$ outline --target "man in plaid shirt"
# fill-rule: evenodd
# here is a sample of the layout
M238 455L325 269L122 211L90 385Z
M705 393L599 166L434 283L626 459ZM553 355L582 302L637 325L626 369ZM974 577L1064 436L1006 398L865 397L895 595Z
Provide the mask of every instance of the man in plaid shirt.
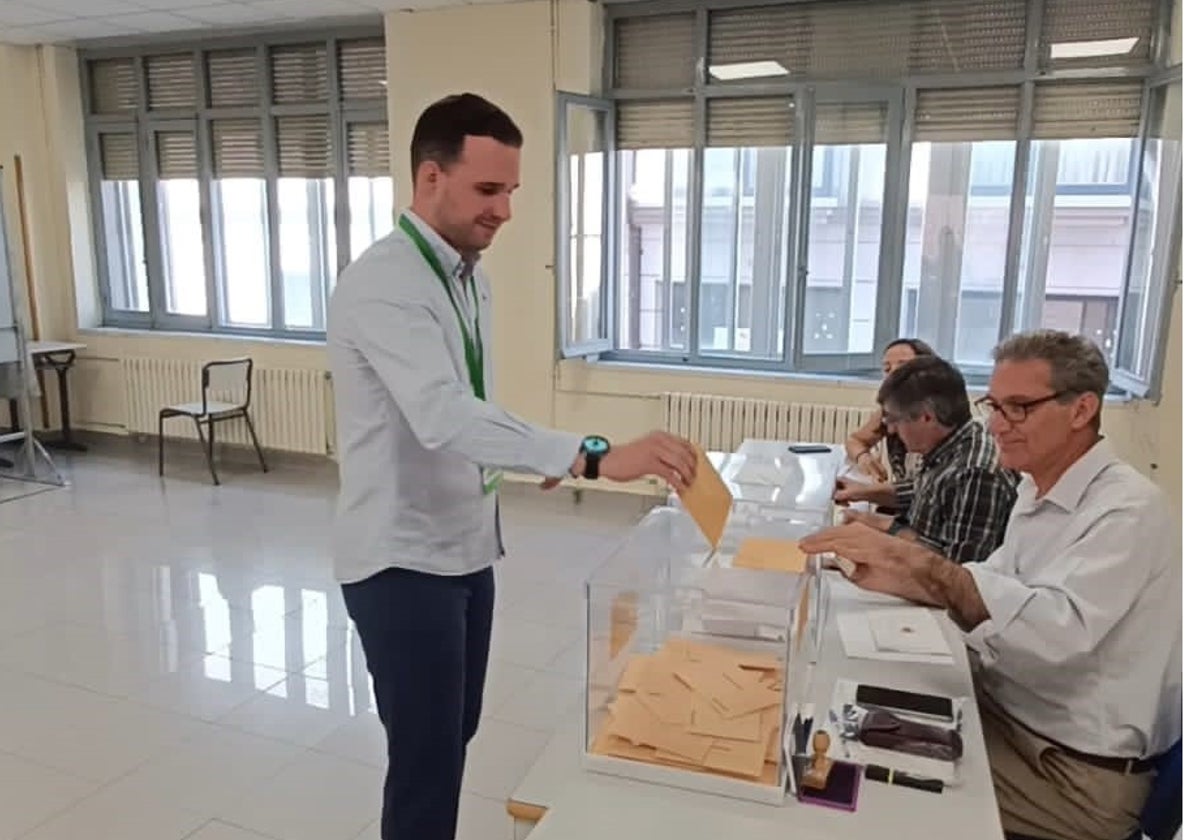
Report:
M984 561L1002 542L1020 475L1000 467L993 437L983 425L973 419L963 376L952 364L938 357L920 357L893 372L883 383L877 395L889 432L897 434L910 451L923 455L922 467L909 488L886 485L863 486L847 480L839 481L838 502L866 500L898 510L895 516L850 510L845 513L846 522L860 521L879 530L925 544L957 563Z

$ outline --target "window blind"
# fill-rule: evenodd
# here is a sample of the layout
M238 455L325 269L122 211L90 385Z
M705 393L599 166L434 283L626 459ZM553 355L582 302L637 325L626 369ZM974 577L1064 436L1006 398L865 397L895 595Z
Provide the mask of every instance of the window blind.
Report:
M123 180L133 181L138 180L137 142L135 133L103 133L99 138L101 178L112 181Z
M277 104L298 104L328 101L328 64L324 43L272 48L270 53L271 67L272 100Z
M145 67L148 91L148 108L152 110L177 109L195 109L197 100L197 85L194 56L190 53L179 53L170 55L150 56L145 59Z
M1067 139L1097 137L1134 137L1138 135L1143 89L1141 81L1115 79L1099 81L1043 83L1036 86L1034 95L1032 136L1038 139Z
M186 131L161 131L156 134L156 150L159 180L180 179L198 179L198 170L195 137L193 133Z
M210 104L214 108L255 106L259 104L260 91L257 58L255 50L232 50L209 53L206 58Z
M94 60L89 63L91 102L93 114L113 114L136 111L139 103L138 88L133 58L128 58Z
M695 54L695 15L690 13L619 18L614 23L615 51L615 86L621 88L660 89L690 87L694 81L695 66L697 58Z
M377 100L386 98L386 53L383 38L342 42L338 48L338 60L339 90L341 99L346 101Z
M923 90L917 92L915 120L913 138L919 142L956 142L1015 139L1017 135L1021 92L1019 87L971 88Z
M265 177L265 165L263 149L261 120L250 118L246 119L214 119L211 124L214 161L214 175L218 178L230 178L239 177L258 178Z
M349 175L370 177L389 176L390 170L388 127L386 123L361 123L351 123L348 127L347 151Z
M692 100L671 101L628 102L619 104L617 110L617 143L620 148L673 148L690 147L694 146L695 108Z
M1150 60L1152 38L1156 24L1157 0L1046 0L1043 16L1040 59L1043 66L1112 66ZM1130 39L1133 43L1116 43Z
M807 66L812 49L811 32L804 9L797 5L787 5L712 11L710 15L708 55L710 73L715 66L720 74L723 68L760 62L777 62L787 73L802 73Z
M894 0L814 0L814 2L712 11L709 20L709 69L759 62L774 62L789 74L818 79L899 78L910 75L1019 69L1023 65L1025 45L1025 3L1012 0L931 0L927 2L898 2Z
M871 144L885 142L887 130L887 107L885 103L856 103L818 104L815 109L814 142L821 145Z
M759 147L790 146L794 137L794 105L791 97L768 97L740 98L730 99L713 99L708 103L706 134L706 141L708 146Z
M329 118L321 115L308 116L280 117L276 119L276 128L279 163L280 177L315 178L331 177L333 173L332 148L332 138Z

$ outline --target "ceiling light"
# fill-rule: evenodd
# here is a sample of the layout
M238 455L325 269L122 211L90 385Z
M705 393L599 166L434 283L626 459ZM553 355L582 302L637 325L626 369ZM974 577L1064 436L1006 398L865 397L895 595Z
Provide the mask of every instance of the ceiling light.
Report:
M1127 54L1132 51L1140 39L1136 37L1124 38L1056 43L1052 44L1050 52L1052 59L1075 59Z
M711 65L708 72L719 81L728 81L777 76L790 74L786 67L775 61L757 61L751 62Z

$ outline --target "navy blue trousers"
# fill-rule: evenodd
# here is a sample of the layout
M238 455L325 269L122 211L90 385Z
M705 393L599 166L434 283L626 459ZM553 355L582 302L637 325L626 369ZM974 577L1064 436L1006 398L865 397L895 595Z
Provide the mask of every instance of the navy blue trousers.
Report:
M392 568L342 588L347 609L360 635L380 717L387 737L388 764L383 793L382 840L454 840L466 750L479 725L492 622L494 595L494 576L490 568L467 576L445 577Z

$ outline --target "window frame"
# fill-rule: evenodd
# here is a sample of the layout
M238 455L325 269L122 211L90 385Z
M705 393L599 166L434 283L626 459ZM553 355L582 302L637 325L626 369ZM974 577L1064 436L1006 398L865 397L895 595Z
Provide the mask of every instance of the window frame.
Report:
M555 175L556 277L556 329L560 358L589 357L611 352L614 347L615 310L614 277L616 250L616 180L618 176L618 162L615 154L615 106L610 100L556 91ZM573 319L571 309L571 243L569 199L577 199L570 192L569 120L568 115L572 107L587 109L604 115L603 145L602 149L604 166L602 177L604 185L601 231L601 288L600 335L593 340L577 341L572 337Z
M1045 67L1040 63L1043 11L1048 0L1027 0L1024 61L1019 69L958 73L911 74L893 79L850 81L816 81L795 73L748 81L710 81L708 77L708 20L713 11L794 4L797 0L701 0L650 0L634 3L616 1L605 4L605 41L602 100L612 105L649 100L689 100L693 103L694 135L688 209L689 243L685 276L691 299L689 349L622 350L615 341L621 327L613 323L614 348L600 354L600 360L628 363L734 369L758 373L875 374L877 354L822 355L819 359L805 358L796 335L796 325L803 324L804 273L807 266L807 216L812 201L799 186L812 183L812 146L798 106L794 172L793 213L798 216L787 235L794 237L792 252L798 255L787 294L789 327L783 363L753 358L725 358L696 352L700 285L697 235L700 225L707 103L718 97L748 97L792 94L801 99L838 90L895 90L902 99L898 144L889 139L884 211L885 215L878 292L886 301L876 300L876 350L899 333L903 294L904 240L917 92L926 89L1019 87L1020 95L1001 297L1000 339L1012 334L1019 287L1027 185L1033 136L1034 95L1038 85L1063 80L1123 80L1143 82L1142 123L1131 154L1129 178L1139 187L1149 84L1163 72L1169 36L1172 0L1155 0L1149 59L1135 59L1120 67ZM616 28L626 19L685 13L695 15L692 26L695 66L690 85L679 88L630 89L617 87ZM1153 393L1154 382L1132 382L1116 368L1117 350L1112 351L1114 380L1137 396ZM1166 331L1162 326L1157 336L1152 380L1160 378ZM966 375L987 376L990 364L960 364ZM1123 308L1129 279L1128 263L1121 280L1119 306ZM1064 194L1098 192L1093 187L1059 189ZM1161 307L1161 317L1170 319L1169 301ZM1121 343L1121 316L1118 310L1117 344ZM886 238L887 223L894 225L892 241ZM1174 226L1178 228L1179 207L1176 203ZM613 159L620 160L621 148L616 148ZM617 288L610 275L609 289Z
M1152 261L1152 272L1146 279L1146 291L1159 294L1157 318L1146 328L1154 328L1149 374L1145 376L1118 363L1111 364L1111 378L1114 385L1129 393L1154 400L1161 398L1163 373L1175 292L1183 284L1180 272L1181 260L1183 181L1181 171L1170 200L1170 215L1165 233L1159 234L1153 247L1165 245L1165 258ZM1114 359L1119 360L1130 336L1122 329L1132 276L1134 249L1138 230L1137 215L1141 194L1145 161L1144 148L1150 128L1149 121L1150 103L1159 90L1165 91L1172 84L1182 84L1182 63L1146 79L1144 84L1142 116L1136 148L1135 187L1132 206L1133 220L1116 315L1117 335Z
M162 38L130 46L94 47L78 52L93 234L104 327L200 333L323 342L327 295L331 284L350 261L347 136L351 122L388 122L386 91L376 100L341 100L339 45L358 40L384 40L382 25L359 24L318 31L301 30L209 39L203 41ZM279 164L275 121L278 116L323 115L330 119L334 189L335 275L325 286L320 308L314 308L314 329L288 329L284 319L278 196ZM222 325L223 298L219 298L217 262L219 199L214 190L213 120L261 119L267 216L266 228L270 286L270 327ZM154 135L165 128L176 130L185 127L195 133L207 306L206 316L183 316L166 312L163 265L159 232ZM113 308L101 194L100 135L115 132L134 133L138 154L138 175L150 312L134 312ZM270 49L319 43L325 47L327 101L317 103L275 104L272 98ZM148 57L190 52L195 66L196 108L149 109L146 64ZM258 97L254 105L211 106L207 55L233 50L254 50ZM105 59L131 59L138 88L135 110L118 114L94 114L91 63ZM317 294L315 278L310 278L313 296Z

